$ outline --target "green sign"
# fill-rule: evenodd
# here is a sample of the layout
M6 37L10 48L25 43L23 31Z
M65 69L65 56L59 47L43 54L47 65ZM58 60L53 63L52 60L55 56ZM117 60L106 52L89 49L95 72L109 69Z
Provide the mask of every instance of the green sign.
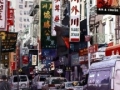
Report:
M44 49L52 49L56 48L56 37L52 36L51 35L51 31L52 21L51 23L52 15L52 2L45 1L41 1L41 48Z

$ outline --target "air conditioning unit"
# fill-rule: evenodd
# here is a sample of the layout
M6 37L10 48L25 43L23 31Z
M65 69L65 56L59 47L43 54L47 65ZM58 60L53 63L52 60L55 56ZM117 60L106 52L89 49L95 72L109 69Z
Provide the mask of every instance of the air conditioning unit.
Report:
M109 36L109 40L112 41L113 39L113 34L110 34Z

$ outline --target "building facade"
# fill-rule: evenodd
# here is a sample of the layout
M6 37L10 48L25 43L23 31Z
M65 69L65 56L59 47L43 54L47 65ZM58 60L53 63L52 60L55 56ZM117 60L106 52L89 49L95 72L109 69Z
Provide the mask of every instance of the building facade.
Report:
M19 0L16 2L15 9L15 30L16 32L21 31L25 31L23 30L29 29L30 25L30 24L32 21L32 17L29 16L29 11L33 4L33 1Z

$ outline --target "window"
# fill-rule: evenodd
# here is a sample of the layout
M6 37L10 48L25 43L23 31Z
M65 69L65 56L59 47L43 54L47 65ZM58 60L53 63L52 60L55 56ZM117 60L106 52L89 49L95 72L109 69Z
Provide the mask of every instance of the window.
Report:
M112 26L113 28L113 17L109 22L110 31L110 35L112 32L112 28L113 30Z
M51 83L52 84L60 84L67 81L68 80L64 79L56 78L57 79L53 79Z
M29 19L26 20L29 22Z
M26 28L26 25L24 25L24 28Z
M22 24L19 24L19 27L22 28Z
M20 76L20 81L27 81L27 77L25 76Z
M20 15L22 15L22 11L20 11Z
M29 5L29 7L32 7L34 5Z
M24 11L24 15L27 15L27 13L28 12Z
M109 83L110 75L110 71L98 71L96 77L95 85L96 84L104 84Z
M19 8L22 9L23 9L23 5L19 5Z
M96 72L90 72L88 82L90 84L95 84Z
M23 0L19 0L19 3L23 3Z
M80 3L80 13L82 13L82 5ZM81 14L80 16L80 21L81 19Z
M23 20L26 21L26 19Z
M87 6L86 8L87 5L85 0L84 2L84 15L86 18L87 14Z
M20 16L19 21L22 22L22 17L21 18Z
M15 76L13 79L13 82L19 82L20 81L19 77Z
M25 1L25 7L27 7L27 1Z
M29 25L26 26L29 27Z
M120 31L116 30L116 39L119 39L119 32Z

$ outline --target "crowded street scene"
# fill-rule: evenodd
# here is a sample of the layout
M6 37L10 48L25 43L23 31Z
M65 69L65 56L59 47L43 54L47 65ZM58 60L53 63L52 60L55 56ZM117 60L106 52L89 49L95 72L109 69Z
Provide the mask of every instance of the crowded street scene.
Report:
M0 90L120 90L120 28L120 0L0 0Z

